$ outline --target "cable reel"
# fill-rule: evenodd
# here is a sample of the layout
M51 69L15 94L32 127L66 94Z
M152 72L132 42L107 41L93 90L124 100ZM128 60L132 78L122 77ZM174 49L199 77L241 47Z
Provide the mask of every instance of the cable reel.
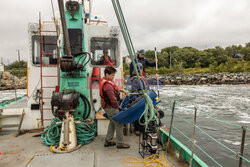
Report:
M60 118L58 119L63 120L64 117L65 119L65 111L70 111L70 113L73 113L74 117L78 117L83 118L83 120L87 119L89 117L91 110L91 106L89 101L86 96L78 92L55 92L55 90L52 94L52 99L51 104L52 108L52 112L54 116ZM79 112L78 113L77 108L82 105L84 105L84 112Z
M91 57L90 53L86 52L82 52L82 53L77 54L73 56L63 56L60 60L60 65L62 72L72 72L76 70L83 70L84 68L90 60L91 58ZM79 58L77 62L73 59L78 56L79 56L81 55L83 56ZM88 56L88 60L85 62L87 56ZM80 64L81 59L82 61ZM83 57L83 61L82 59Z

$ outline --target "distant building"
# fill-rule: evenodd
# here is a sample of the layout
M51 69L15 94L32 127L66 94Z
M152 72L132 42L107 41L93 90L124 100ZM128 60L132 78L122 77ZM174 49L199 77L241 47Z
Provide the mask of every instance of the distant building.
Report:
M244 56L244 55L237 53L239 54L235 54L233 58L243 58Z
M0 64L0 72L4 72L4 64Z

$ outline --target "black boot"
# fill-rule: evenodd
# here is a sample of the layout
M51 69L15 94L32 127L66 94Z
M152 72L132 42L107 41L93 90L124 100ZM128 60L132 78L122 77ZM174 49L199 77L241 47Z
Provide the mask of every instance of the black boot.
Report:
M105 140L104 147L115 146L116 144L117 143L113 141L109 141Z
M121 144L118 144L117 147L119 149L126 149L130 148L130 145L128 144L123 144L125 143Z

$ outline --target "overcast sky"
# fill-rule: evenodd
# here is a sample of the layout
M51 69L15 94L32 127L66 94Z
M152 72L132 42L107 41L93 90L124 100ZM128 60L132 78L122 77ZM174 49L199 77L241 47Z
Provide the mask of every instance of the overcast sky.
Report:
M175 45L180 47L189 46L201 49L210 48L219 45L225 47L234 44L244 44L250 41L250 0L120 0L121 4L134 45L136 49L144 48L147 50L152 49L156 46L159 51L163 47ZM6 0L1 2L0 9L0 57L3 57L5 64L9 58L9 63L17 59L17 49L19 49L21 54L21 59L27 60L28 50L28 35L27 31L29 22L38 22L38 15L40 10L44 21L52 18L51 0ZM93 0L93 13L103 15L108 21L110 25L118 25L118 23L112 5L111 0ZM57 9L57 0L53 0L55 6ZM126 49L123 45L123 54L126 54Z

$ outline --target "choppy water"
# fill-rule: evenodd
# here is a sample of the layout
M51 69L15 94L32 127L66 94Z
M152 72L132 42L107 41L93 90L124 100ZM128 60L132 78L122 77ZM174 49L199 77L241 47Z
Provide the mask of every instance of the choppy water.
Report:
M165 113L164 123L169 127L171 114L171 109L173 101L175 100L184 106L192 109L184 109L177 105L176 106L175 114L184 118L190 121L193 121L194 106L198 107L197 125L213 137L228 147L236 152L240 152L240 147L242 131L241 128L230 126L220 124L201 113L200 110L219 120L239 125L246 125L250 129L250 85L222 85L218 86L165 86L160 92L160 96L162 101L159 106L164 109ZM196 143L220 164L226 167L234 167L238 166L238 161L235 155L229 151L225 149L202 133L197 128L196 133ZM193 127L176 117L174 119L174 126L181 130L185 135L191 138L192 137ZM206 156L196 147L195 152L198 156L210 166L219 166L209 158ZM250 160L250 131L247 131L246 136L246 140L244 154L245 157ZM12 89L11 91L0 91L0 101L16 97ZM191 148L191 142L186 139L176 130L173 131L174 136L190 148ZM26 90L17 90L17 96L21 96L26 94ZM243 166L250 166L250 163L248 163L243 160Z
M16 94L17 96L18 97L26 95L26 89L17 89L15 94L15 90L10 90L0 91L0 102L5 101L3 100L8 100L14 98L15 98Z
M193 127L182 120L178 116L183 118L189 121L193 121L194 111L194 107L198 107L197 124L198 126L207 133L225 145L236 152L240 151L241 138L242 134L242 128L220 124L199 111L202 111L211 116L219 120L226 121L224 122L240 125L246 125L250 130L250 85L221 85L219 86L165 86L160 92L160 96L163 102L159 106L165 110L166 117L162 120L169 128L171 113L171 108L174 100L175 100L187 108L180 107L180 105L176 105L175 115L177 115L174 119L174 126L183 132L187 136L191 138L192 137ZM196 143L210 155L220 164L227 167L234 167L238 166L238 161L235 155L218 144L201 132L200 130L196 129ZM196 147L195 149L195 153L210 166L220 166L206 156ZM246 135L244 155L248 159L250 160L250 131L247 131ZM191 149L191 142L184 137L176 130L172 134ZM250 163L245 162L243 161L243 166L250 166Z

